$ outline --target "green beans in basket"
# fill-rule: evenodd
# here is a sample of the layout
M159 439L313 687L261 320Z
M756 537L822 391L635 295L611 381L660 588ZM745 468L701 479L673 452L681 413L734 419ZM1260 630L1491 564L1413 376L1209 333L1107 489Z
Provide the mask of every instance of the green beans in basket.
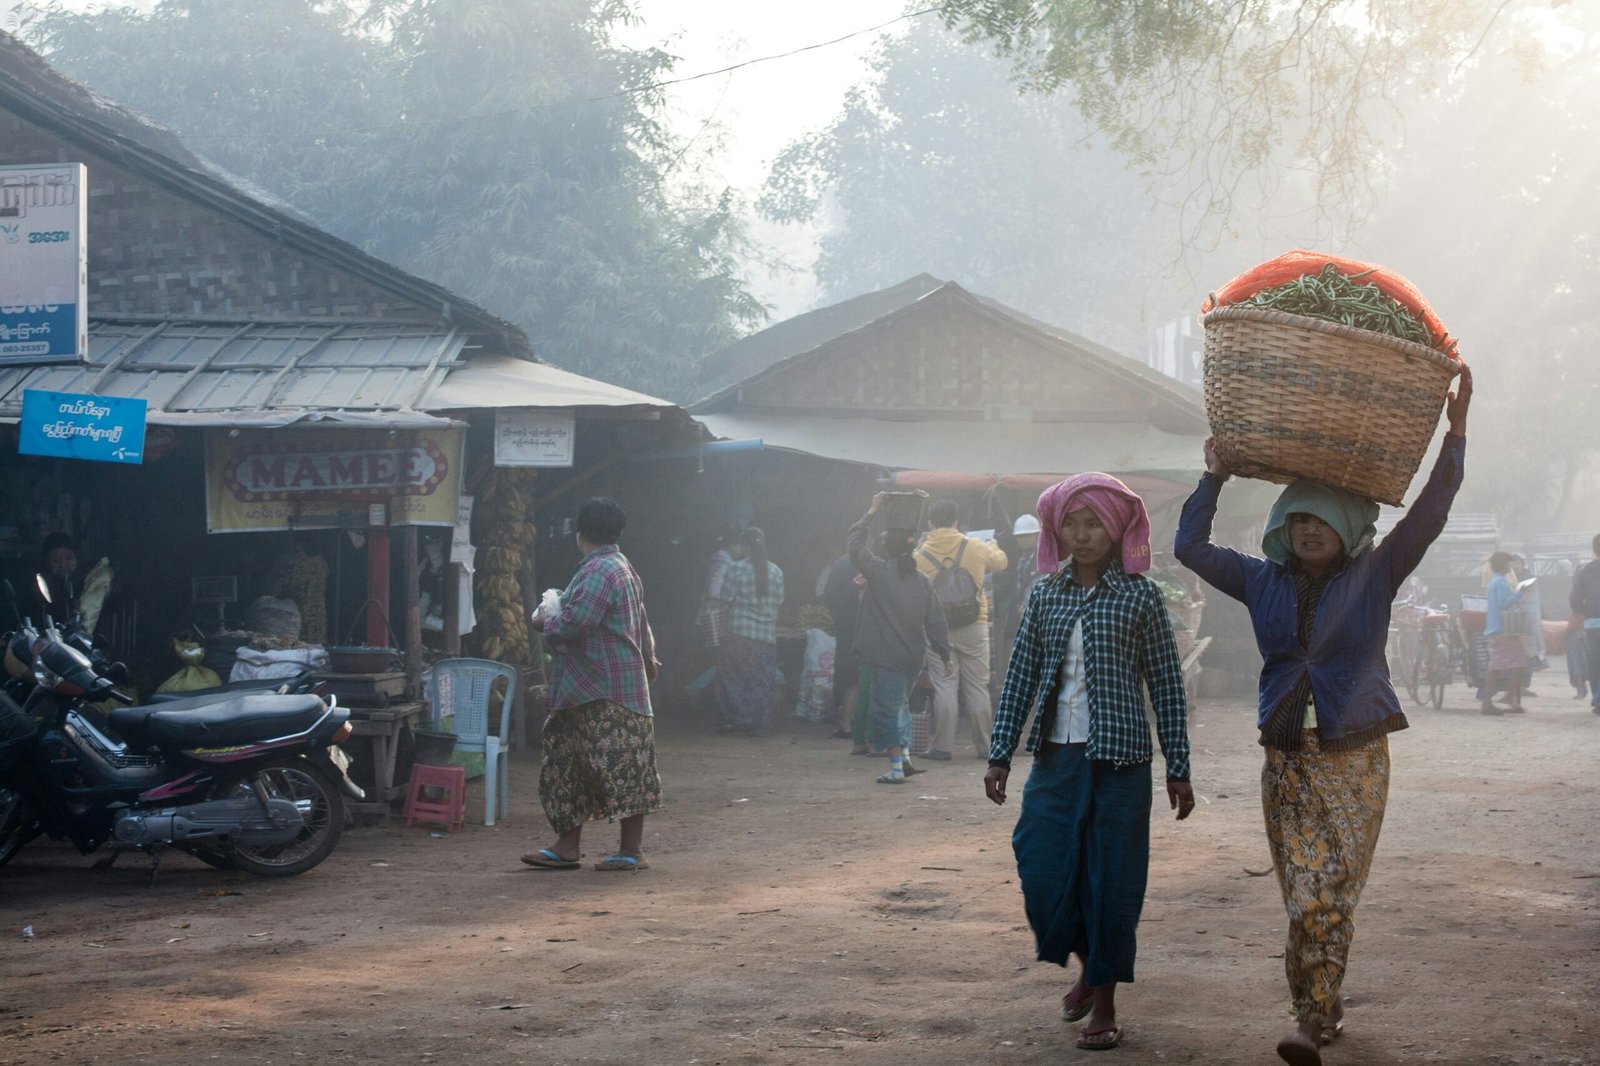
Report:
M1303 275L1295 280L1261 292L1233 306L1263 308L1342 324L1384 334L1431 347L1437 347L1427 329L1402 305L1382 292L1373 284L1359 281L1367 274L1348 275L1329 262L1318 274Z

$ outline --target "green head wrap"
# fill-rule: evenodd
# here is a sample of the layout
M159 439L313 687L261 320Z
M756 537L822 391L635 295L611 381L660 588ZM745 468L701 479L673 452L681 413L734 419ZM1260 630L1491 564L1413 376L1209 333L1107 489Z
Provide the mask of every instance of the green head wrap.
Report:
M1288 529L1288 517L1294 513L1310 514L1322 520L1337 532L1348 556L1353 558L1371 547L1375 533L1375 525L1379 510L1375 502L1345 490L1309 480L1299 480L1289 485L1272 507L1263 538L1263 551L1268 558L1284 566L1293 554Z

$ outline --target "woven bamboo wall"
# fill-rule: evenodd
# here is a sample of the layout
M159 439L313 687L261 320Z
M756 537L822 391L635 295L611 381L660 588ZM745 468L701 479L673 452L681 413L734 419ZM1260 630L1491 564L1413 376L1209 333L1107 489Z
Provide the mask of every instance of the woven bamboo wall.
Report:
M287 247L225 215L122 170L109 160L98 158L6 112L0 111L0 164L83 162L88 169L89 305L91 315L126 313L207 315L381 318L433 313L428 309L411 306L365 281Z

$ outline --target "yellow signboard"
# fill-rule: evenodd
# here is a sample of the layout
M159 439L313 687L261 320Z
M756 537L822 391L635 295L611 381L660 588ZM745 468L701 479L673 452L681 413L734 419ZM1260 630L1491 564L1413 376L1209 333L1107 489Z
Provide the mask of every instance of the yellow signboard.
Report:
M294 428L263 430L207 430L206 439L208 530L214 533L227 532L335 528L354 524L454 526L457 520L462 430L458 429L389 430Z

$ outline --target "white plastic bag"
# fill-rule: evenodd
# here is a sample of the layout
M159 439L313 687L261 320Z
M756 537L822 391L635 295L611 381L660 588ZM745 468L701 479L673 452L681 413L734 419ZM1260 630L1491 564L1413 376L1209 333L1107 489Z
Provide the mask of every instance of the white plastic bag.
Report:
M811 628L806 631L806 644L796 706L792 715L814 722L826 721L830 717L833 689L834 658L836 653L836 639L821 629Z
M305 670L324 669L328 663L327 651L320 644L302 648L259 651L243 646L237 649L236 659L230 674L230 681L236 681L295 676Z
M561 590L550 588L543 592L537 614L540 619L552 619L561 611Z

